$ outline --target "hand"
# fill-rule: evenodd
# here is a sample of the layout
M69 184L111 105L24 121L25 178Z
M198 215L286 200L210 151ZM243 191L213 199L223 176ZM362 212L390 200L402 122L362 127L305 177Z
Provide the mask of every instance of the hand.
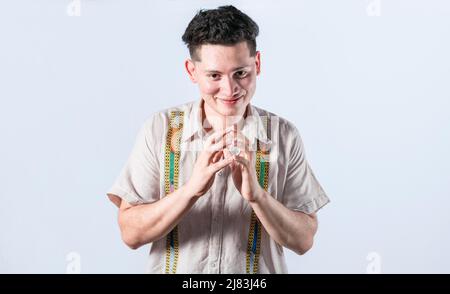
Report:
M192 195L198 197L203 196L210 188L213 184L216 172L233 162L233 158L224 158L223 154L223 150L226 144L225 135L232 130L224 130L213 133L206 141L204 145L204 149L200 154L195 163L191 177L185 186L187 190L188 195Z
M227 147L224 151L225 158L232 158L233 162L230 164L232 176L235 185L238 190L245 199L250 202L256 201L260 196L264 192L258 181L255 168L255 153L250 148L249 140L243 134L236 133L238 138L232 142L240 149L240 153L237 155L232 155Z

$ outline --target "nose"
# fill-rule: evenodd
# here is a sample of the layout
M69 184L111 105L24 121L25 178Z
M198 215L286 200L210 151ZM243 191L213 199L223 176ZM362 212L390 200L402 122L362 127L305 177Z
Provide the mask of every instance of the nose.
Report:
M236 96L239 95L241 87L240 86L234 79L227 77L226 77L222 79L221 90L221 94L222 98L231 98Z

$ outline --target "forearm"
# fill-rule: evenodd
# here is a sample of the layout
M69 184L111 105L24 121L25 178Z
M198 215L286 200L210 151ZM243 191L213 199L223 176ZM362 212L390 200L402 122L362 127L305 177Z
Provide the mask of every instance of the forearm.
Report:
M130 247L135 249L143 245L157 240L168 234L180 221L183 217L192 207L198 198L190 195L188 190L183 186L177 190L157 201L153 203L129 207L120 213L119 218L119 222L123 241Z
M315 216L311 216L301 212L294 211L286 207L270 195L267 191L261 190L255 201L249 202L267 232L277 243L290 249L299 254L303 254L312 247L313 239L317 229L317 225Z

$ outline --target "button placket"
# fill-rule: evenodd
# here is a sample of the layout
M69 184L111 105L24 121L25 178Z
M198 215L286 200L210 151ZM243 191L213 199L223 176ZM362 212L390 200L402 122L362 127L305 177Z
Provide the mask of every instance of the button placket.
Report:
M223 232L222 216L223 210L223 197L225 192L226 186L226 173L225 168L218 172L217 173L218 177L216 177L215 182L215 188L211 196L213 198L211 202L212 206L211 232L210 255L209 254L210 262L210 273L220 273L220 258L222 247L221 245Z

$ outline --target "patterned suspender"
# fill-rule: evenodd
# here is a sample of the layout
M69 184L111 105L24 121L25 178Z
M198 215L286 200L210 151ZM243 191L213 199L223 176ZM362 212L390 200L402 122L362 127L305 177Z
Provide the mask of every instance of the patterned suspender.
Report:
M178 188L179 167L180 153L180 143L183 126L183 122L184 112L178 111L172 111L170 114L170 118L168 131L166 139L165 152L165 190L166 196ZM166 260L165 273L168 274L172 273L175 274L177 269L179 245L178 244L178 228L176 225L173 230L167 235L166 244Z
M259 220L253 210L252 210L250 222L249 236L248 239L246 261L246 274L254 274L258 273L259 257L260 253L261 235L261 224ZM270 154L268 150L264 148L261 148L259 141L257 141L256 162L256 170L257 176L259 183L264 189L266 192L268 189L269 161L269 156ZM264 123L268 138L270 136L270 123L269 116L264 116Z

